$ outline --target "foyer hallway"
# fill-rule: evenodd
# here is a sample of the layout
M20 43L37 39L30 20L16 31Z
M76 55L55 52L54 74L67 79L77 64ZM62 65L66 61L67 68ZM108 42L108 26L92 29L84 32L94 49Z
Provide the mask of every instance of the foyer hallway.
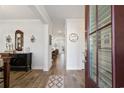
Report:
M45 72L40 70L33 70L28 72L20 71L11 71L11 77L10 84L10 88L45 88L46 85L50 76L53 75L64 75L64 88L80 88L85 87L84 83L85 83L84 75L84 71L83 70L67 71L64 69L64 55L62 54L58 56L57 60L52 63L54 63L51 68L49 72ZM3 85L0 85L0 87L3 87Z
M64 88L81 88L85 87L85 75L84 70L67 70L66 71L65 66L66 68L64 58L64 54L60 54L57 59L58 60L54 61L52 67L49 72L49 75L64 75Z

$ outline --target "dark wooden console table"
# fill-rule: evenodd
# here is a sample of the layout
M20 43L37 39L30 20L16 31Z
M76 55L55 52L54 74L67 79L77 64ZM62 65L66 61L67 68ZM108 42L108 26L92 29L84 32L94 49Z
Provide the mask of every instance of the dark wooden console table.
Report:
M32 53L15 53L11 55L13 55L13 57L12 57L10 62L11 70L19 71L22 70L24 71L28 71L32 69L31 67L32 63Z

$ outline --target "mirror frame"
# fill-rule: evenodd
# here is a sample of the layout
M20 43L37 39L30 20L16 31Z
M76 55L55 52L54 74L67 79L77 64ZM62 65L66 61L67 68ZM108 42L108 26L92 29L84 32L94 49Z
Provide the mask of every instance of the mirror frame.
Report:
M24 37L24 35L22 31L20 30L16 30L15 35L15 50L20 51L24 50L23 49ZM21 37L18 37L18 33L20 36Z

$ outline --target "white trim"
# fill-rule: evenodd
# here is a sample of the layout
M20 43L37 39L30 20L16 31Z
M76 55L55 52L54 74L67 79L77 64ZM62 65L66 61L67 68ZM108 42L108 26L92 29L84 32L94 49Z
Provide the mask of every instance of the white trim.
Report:
M82 70L83 68L84 67L77 68L69 67L65 69L68 70Z
M48 68L44 68L43 71L49 71L49 69Z
M42 67L43 66L32 66L32 69L39 69L43 70Z
M39 19L0 19L0 21L42 21Z

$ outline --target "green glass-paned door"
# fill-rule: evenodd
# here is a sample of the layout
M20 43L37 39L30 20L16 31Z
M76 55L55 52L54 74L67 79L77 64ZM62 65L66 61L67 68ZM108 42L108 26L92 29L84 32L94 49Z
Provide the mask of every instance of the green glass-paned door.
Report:
M98 87L112 87L112 57L111 40L111 23L111 6L103 5L95 6L91 5L89 9L90 9L89 24L90 22L89 37L89 54L90 58L89 67L90 73L90 77L97 85L97 79L98 81ZM97 56L98 58L98 63L97 60ZM110 24L107 26L105 25ZM101 28L100 30L98 29ZM98 75L97 73L98 71ZM92 33L93 32L95 33Z
M96 70L97 72L96 65L96 51L97 49L96 44L97 40L96 37L96 33L95 33L91 35L90 36L90 77L95 83L97 81L96 77L97 75Z
M94 34L90 35L90 40L89 38L90 42L89 40L90 44L89 43L90 47L90 54L89 52L90 56L89 54L90 58L89 68L90 72L90 77L95 83L97 80L97 71L96 67L97 69L96 64L96 54L97 46L96 48L97 40L96 35L97 37L96 33L92 33ZM88 8L90 8L90 14L89 19L90 23L89 21L90 24L90 26L89 33L90 33L94 32L96 29L96 6L94 5L92 5Z

